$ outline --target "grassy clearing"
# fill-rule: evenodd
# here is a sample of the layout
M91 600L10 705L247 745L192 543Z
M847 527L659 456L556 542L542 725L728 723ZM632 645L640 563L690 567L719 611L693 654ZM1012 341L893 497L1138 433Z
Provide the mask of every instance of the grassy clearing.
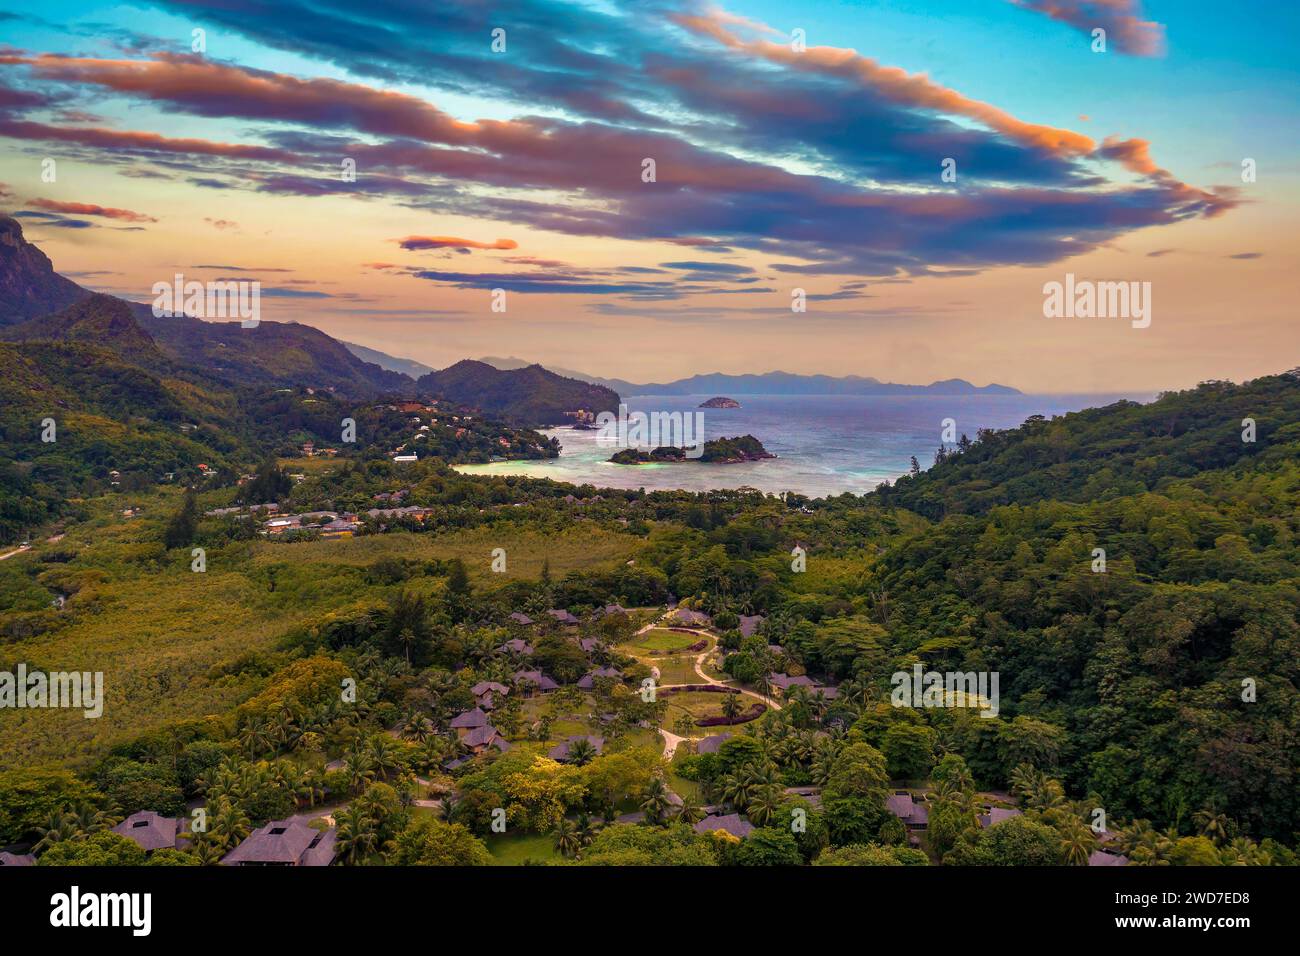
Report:
M548 557L553 574L620 563L635 550L635 538L585 526L559 535L523 534L506 539L482 529L446 535L399 533L295 544L246 541L208 550L206 573L192 572L188 548L165 551L158 542L161 527L180 501L178 490L111 496L93 503L91 516L55 545L39 541L33 551L0 562L0 611L34 611L48 606L57 593L70 595L54 629L0 647L0 665L11 670L22 660L32 669L103 672L105 708L99 719L86 719L79 710L0 710L0 768L47 763L81 764L114 744L178 720L225 714L263 686L268 663L287 637L333 610L362 599L385 600L391 590L368 583L362 568L381 558L463 558L477 586L504 583L488 569L491 547L507 547L510 575L536 577ZM43 562L39 559L53 551L76 553L71 562ZM123 519L120 511L130 505L142 505L144 518ZM561 723L555 733L587 733L585 726Z
M530 861L547 862L564 859L554 848L553 841L550 836L537 834L510 834L491 837L486 842L493 859L493 865L504 866L518 866Z

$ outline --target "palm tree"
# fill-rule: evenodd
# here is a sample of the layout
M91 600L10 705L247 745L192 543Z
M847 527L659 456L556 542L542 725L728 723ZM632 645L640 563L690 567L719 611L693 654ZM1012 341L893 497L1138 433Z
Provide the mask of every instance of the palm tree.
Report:
M113 821L107 813L101 809L86 801L82 801L71 813L76 828L80 834L87 835L106 830L112 825Z
M376 776L374 761L369 752L355 749L345 757L343 769L347 777L350 790L355 793L361 792Z
M739 694L733 693L726 693L723 698L721 706L722 715L730 722L734 722L735 718L741 713L742 707L739 700Z
M782 788L777 784L763 784L754 791L750 799L746 812L750 820L761 827L770 823L778 814L785 796Z
M1067 865L1076 866L1087 866L1089 858L1097 843L1094 831L1077 817L1071 817L1058 831L1061 835L1061 848Z
M344 864L357 865L376 851L379 836L376 820L365 808L359 805L353 805L340 812L338 816L336 851Z
M1196 812L1193 816L1193 820L1198 827L1200 834L1208 838L1217 846L1222 846L1228 842L1230 822L1227 817L1211 805L1204 809Z
M589 846L600 831L601 827L599 823L595 822L586 812L579 814L576 827L578 839L581 847L585 848Z
M567 757L568 761L579 767L584 766L589 763L597 754L595 747L586 737L580 737L569 744Z
M427 717L413 709L405 719L401 727L400 734L404 739L422 743L431 737L434 732L433 722Z
M75 815L65 809L51 813L46 825L36 828L41 835L41 839L34 846L34 851L39 853L50 848L56 843L77 838L81 835Z
M254 717L249 720L241 731L239 741L251 758L255 757L270 750L272 741L270 732L262 719Z
M706 812L697 798L692 795L686 795L683 800L676 815L677 820L688 825L693 826L705 818Z
M193 835L189 851L199 860L200 865L210 866L218 865L227 852L227 844L225 840L209 832Z
M394 774L403 769L403 763L395 742L385 734L375 734L367 739L366 751L372 762L375 770L381 780L389 779L390 774Z
M664 825L667 821L667 816L671 805L668 788L661 777L653 777L646 788L645 796L640 805L645 814L647 822L657 825Z
M209 813L209 832L226 844L231 845L238 843L248 836L251 828L251 823L247 815L235 804L223 796L217 802L214 810Z
M566 857L575 857L581 850L581 841L578 833L578 829L574 822L565 818L561 818L552 832L555 849Z

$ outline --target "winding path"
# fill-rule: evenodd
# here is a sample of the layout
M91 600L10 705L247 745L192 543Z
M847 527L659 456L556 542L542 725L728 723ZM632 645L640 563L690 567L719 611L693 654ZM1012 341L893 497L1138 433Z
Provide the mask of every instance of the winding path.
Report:
M723 681L706 674L701 668L705 660L717 647L717 638L711 632L695 628L671 625L671 629L695 634L706 639L710 644L694 658L693 669L703 683L726 688L754 698L762 702L774 710L781 710L781 704L764 694ZM660 726L659 732L666 742L663 757L671 762L681 742L696 739L679 736ZM662 617L638 630L635 636L639 636L655 628L665 627ZM694 686L690 684L657 685L659 690L678 689Z

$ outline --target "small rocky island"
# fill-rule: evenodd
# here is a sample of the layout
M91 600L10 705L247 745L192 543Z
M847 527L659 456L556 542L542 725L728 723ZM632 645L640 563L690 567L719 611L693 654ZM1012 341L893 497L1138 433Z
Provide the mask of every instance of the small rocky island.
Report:
M732 409L742 407L740 403L734 399L727 397L718 396L709 399L703 402L698 406L699 408L722 409Z
M751 435L745 435L732 438L722 438L705 442L702 454L697 457L688 457L685 448L670 446L661 446L651 450L631 448L621 450L608 459L611 463L628 464L699 462L722 464L768 459L778 457L767 451L758 439Z

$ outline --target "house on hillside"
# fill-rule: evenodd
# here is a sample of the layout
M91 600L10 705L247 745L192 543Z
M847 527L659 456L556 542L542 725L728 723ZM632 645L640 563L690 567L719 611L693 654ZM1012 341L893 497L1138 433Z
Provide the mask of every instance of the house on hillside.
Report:
M332 828L320 830L307 826L306 817L299 815L271 822L256 830L222 859L222 865L249 866L329 866L335 857L336 830Z
M766 619L761 615L751 615L753 616L739 615L739 629L743 637L753 636L757 632L759 625Z
M489 725L489 719L486 713L478 706L471 710L463 712L451 720L449 727L455 730L462 739L469 732Z
M767 681L776 696L783 696L794 687L804 687L811 690L817 687L817 683L805 675L795 676L793 677L784 673L774 673L768 675Z
M562 625L567 627L580 625L580 620L566 610L560 609L552 609L545 612Z
M534 653L534 648L526 641L520 638L516 638L505 642L497 648L498 651L518 654L522 656L532 656Z
M0 852L0 867L8 867L31 866L35 865L35 856L28 854L15 854L8 852Z
M911 793L899 790L887 797L886 803L888 810L896 816L905 826L908 832L909 844L920 845L920 832L928 829L928 806L923 802L915 801Z
M514 612L509 616L512 623L523 626L530 626L534 624L534 620L521 612Z
M539 670L527 671L520 670L513 675L513 682L520 687L523 694L529 696L534 693L548 693L559 688L559 684Z
M111 829L113 833L126 837L135 842L148 854L160 849L182 849L190 841L181 838L185 829L182 819L163 816L153 811L143 810L133 814Z
M509 750L510 745L492 725L488 724L471 730L461 737L462 744L475 754L479 754L485 751L490 747L495 747L502 752Z

